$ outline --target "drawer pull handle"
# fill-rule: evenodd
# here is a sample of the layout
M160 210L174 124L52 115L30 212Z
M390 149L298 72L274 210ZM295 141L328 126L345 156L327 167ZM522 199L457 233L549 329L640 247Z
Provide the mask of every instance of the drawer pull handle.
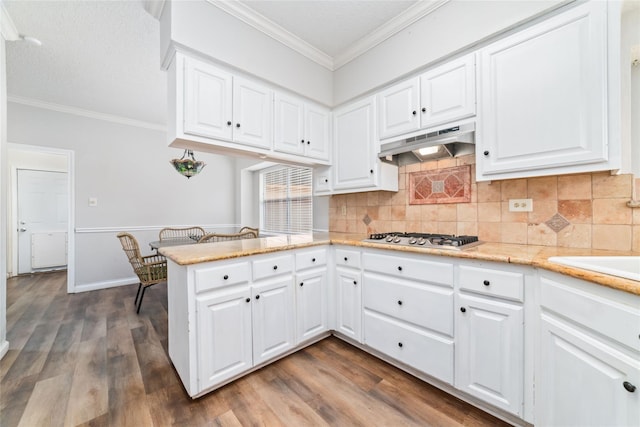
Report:
M229 276L228 275L224 275L223 278L224 280L228 280Z
M260 295L256 295L255 298L256 300L260 299Z
M277 270L278 266L276 265L274 265L273 268L273 270Z
M465 307L461 307L460 310L463 314L464 313L466 312L466 308Z
M248 303L252 300L250 298L246 298L245 302L246 301Z
M402 266L399 266L397 267L398 271L402 271L403 270Z
M636 386L630 383L630 382L625 381L623 384L624 388L629 392L633 392L636 390Z
M312 262L316 263L314 262L316 262L316 258L312 258Z
M398 345L401 349L403 347L403 343L401 342L399 342Z
M490 285L490 281L488 280L484 280L483 282L484 286L488 286Z
M298 285L301 287L305 284L302 282Z
M400 300L397 301L398 305L402 305L404 303Z

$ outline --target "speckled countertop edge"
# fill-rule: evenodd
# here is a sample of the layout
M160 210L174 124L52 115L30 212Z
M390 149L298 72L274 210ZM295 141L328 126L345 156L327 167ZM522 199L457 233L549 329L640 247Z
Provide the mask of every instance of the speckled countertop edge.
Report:
M160 253L180 265L189 265L240 257L329 244L392 250L396 251L486 261L509 263L530 266L555 272L630 293L640 295L640 282L550 262L548 258L558 256L640 256L637 252L596 250L510 244L488 243L463 251L417 248L361 241L367 236L361 234L339 233L315 233L311 235L285 235L210 244L200 244L168 247L160 249Z

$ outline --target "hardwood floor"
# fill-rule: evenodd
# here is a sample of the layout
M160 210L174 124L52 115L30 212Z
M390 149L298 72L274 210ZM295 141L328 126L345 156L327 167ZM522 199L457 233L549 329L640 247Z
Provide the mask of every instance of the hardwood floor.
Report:
M497 426L505 423L333 337L324 340L196 400L191 400L184 390L169 360L167 350L167 297L165 285L155 285L146 293L140 315L135 314L133 302L136 290L135 285L78 294L66 295L66 276L64 271L9 279L7 285L7 326L10 349L0 363L0 425L4 427L17 426L260 426L457 426Z

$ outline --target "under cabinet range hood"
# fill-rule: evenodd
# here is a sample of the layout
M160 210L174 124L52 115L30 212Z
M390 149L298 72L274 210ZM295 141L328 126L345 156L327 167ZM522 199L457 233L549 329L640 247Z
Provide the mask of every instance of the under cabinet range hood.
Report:
M453 126L405 139L382 144L379 156L382 161L395 164L399 166L431 160L464 155L475 153L475 123L466 123Z

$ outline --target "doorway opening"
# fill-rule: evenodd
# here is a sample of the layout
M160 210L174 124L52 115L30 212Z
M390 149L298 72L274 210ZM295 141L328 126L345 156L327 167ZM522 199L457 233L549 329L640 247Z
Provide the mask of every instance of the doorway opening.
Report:
M7 270L10 276L62 268L66 265L67 273L67 293L75 292L74 209L74 172L73 151L53 148L8 143L7 161L10 174L8 181L8 208L7 235L8 243Z

